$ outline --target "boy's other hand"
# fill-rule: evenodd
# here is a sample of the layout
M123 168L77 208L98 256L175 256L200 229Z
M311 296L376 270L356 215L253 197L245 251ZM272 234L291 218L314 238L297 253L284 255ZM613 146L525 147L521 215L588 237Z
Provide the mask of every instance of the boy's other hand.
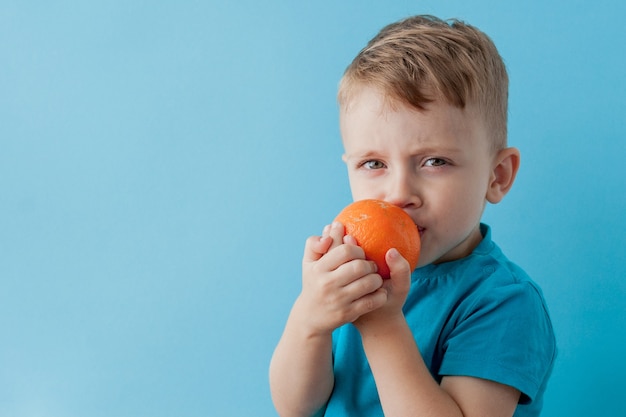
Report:
M406 300L411 284L411 269L408 262L396 249L392 248L386 254L386 261L390 269L390 279L386 280L380 290L385 296L385 303L379 308L369 313L362 316L354 323L360 332L367 331L369 327L378 326L387 326L393 319L403 318L402 308Z

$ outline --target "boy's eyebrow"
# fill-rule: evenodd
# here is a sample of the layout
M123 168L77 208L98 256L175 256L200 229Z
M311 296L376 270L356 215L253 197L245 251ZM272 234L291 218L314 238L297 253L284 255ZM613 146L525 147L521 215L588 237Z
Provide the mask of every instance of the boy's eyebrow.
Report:
M345 156L348 158L353 157L365 158L381 156L379 152L367 151L364 152L353 152L351 153L345 152Z
M428 147L420 148L416 148L411 154L412 156L419 155L453 155L462 153L462 149L455 147L436 147L430 146ZM348 158L354 157L365 158L371 158L378 157L385 152L366 150L362 152L358 151L352 152L345 152L344 155Z
M438 154L451 155L463 153L461 148L448 146L446 147L434 147L430 146L432 147L426 147L422 149L417 153L422 154Z

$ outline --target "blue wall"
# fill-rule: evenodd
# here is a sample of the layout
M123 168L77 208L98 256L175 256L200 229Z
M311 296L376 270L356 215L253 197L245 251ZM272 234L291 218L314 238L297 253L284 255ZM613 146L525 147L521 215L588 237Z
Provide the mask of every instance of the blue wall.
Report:
M544 416L626 415L623 394L626 306L626 174L626 54L625 3L620 1L570 2L422 1L210 2L71 2L2 1L0 10L0 416L273 416L267 381L268 362L300 283L300 260L305 237L317 233L351 199L340 154L335 98L336 83L351 58L382 25L417 12L462 18L490 33L508 64L511 79L510 142L522 150L523 162L516 186L503 203L488 210L485 216L501 246L541 284L551 309L561 351L547 395Z

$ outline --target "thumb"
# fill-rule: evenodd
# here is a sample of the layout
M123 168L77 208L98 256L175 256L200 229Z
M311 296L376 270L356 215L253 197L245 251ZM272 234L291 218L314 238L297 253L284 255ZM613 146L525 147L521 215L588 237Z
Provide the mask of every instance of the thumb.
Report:
M386 261L390 271L390 276L391 280L395 286L408 287L410 286L410 277L411 273L410 266L407 260L401 255L397 249L391 247L386 254Z

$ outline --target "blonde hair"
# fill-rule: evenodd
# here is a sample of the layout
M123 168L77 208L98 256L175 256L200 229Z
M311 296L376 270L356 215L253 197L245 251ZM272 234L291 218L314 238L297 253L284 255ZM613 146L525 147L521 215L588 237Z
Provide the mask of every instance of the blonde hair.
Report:
M389 98L423 111L427 103L440 99L463 110L469 105L476 107L491 135L493 149L498 150L506 147L507 136L508 77L505 65L492 40L480 30L455 19L445 21L432 16L425 15L411 17L384 27L359 53L347 68L340 82L338 96L339 106L346 106L359 88L366 84L379 89Z

